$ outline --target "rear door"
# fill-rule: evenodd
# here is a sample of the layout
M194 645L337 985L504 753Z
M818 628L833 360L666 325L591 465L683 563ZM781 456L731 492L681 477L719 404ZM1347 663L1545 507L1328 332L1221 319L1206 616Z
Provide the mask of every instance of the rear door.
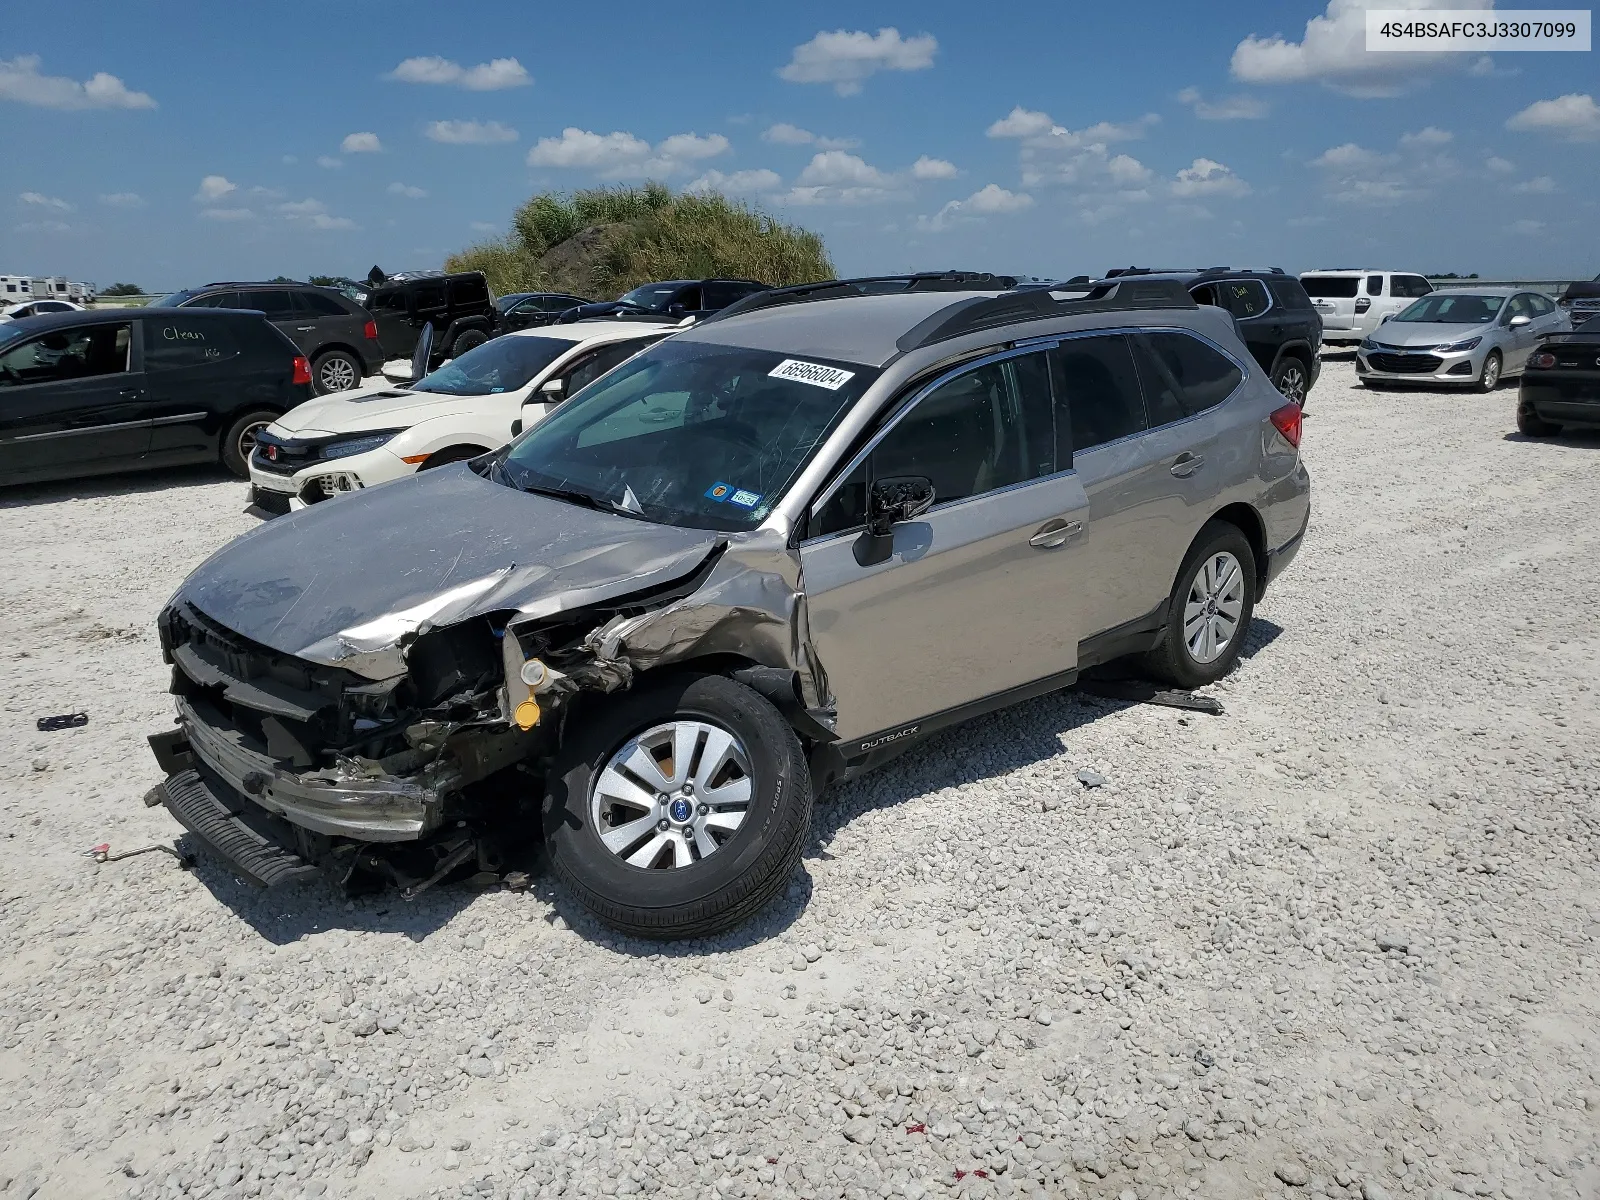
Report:
M241 352L233 320L186 315L181 308L157 315L157 310L147 310L142 320L146 388L151 407L152 424L149 448L150 457L176 460L208 457L213 453L224 406L244 404L235 377Z
M864 459L815 508L800 550L812 639L838 705L838 729L848 755L877 733L908 735L926 718L1074 671L1082 628L1077 597L1088 576L1079 558L1088 504L1075 472L1060 469L1048 362L1044 351L1027 349L959 369L932 385L884 432ZM932 480L936 504L924 517L895 526L893 554L887 561L863 567L853 551L863 528L865 500L873 479L910 475Z
M420 323L414 323L408 308L408 293L404 287L377 290L370 296L366 307L371 314L377 327L383 356L387 359L409 358L414 350L420 329Z
M132 321L62 328L29 339L0 353L0 478L71 474L75 469L98 470L137 464L147 450L151 424L138 351L132 340Z

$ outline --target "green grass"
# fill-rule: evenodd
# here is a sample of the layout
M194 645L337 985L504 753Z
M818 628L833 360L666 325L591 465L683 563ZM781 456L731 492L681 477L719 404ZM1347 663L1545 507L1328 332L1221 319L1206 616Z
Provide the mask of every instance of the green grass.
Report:
M517 209L506 237L467 248L447 258L447 270L483 270L496 294L519 291L560 290L608 300L642 283L660 279L718 277L748 278L779 286L832 278L835 271L819 235L783 222L719 193L675 194L659 183L592 189L569 194L539 193Z

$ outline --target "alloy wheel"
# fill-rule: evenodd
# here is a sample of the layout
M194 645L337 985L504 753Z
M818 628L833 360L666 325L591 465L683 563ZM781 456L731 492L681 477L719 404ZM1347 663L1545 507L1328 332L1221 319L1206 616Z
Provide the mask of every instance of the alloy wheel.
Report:
M241 431L238 438L237 447L241 461L249 463L257 444L257 435L272 422L264 420L246 425Z
M357 374L354 365L347 359L341 356L335 356L324 362L319 369L319 382L324 393L337 392L354 388L357 383Z
M1481 384L1485 391L1492 390L1498 384L1502 369L1500 359L1492 353L1486 360L1482 373Z
M1184 612L1183 636L1191 657L1201 665L1212 663L1224 654L1237 634L1244 603L1245 575L1239 560L1230 552L1222 551L1209 557L1202 563L1191 584Z
M671 869L691 866L717 852L743 825L752 797L751 769L746 749L732 733L707 721L683 718L657 725L633 737L612 755L595 783L590 802L590 820L606 849L630 865L646 869Z
M1286 398L1302 406L1306 395L1306 379L1304 370L1299 365L1291 365L1285 369L1278 385L1279 392Z

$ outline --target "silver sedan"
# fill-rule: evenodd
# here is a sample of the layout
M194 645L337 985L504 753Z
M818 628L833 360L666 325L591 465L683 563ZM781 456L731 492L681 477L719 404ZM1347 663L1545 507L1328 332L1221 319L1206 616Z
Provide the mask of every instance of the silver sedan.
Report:
M1440 290L1421 298L1386 321L1360 343L1357 353L1357 372L1366 386L1382 383L1409 383L1471 386L1482 392L1492 391L1503 378L1520 374L1542 336L1570 329L1569 317L1546 295L1510 288L1485 288L1468 290Z

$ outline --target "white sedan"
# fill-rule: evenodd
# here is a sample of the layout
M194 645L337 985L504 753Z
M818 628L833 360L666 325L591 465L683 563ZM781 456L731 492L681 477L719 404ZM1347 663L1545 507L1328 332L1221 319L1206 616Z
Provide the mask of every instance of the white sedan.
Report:
M259 432L249 463L252 505L265 514L278 515L333 497L434 467L474 457L505 444L520 423L531 424L588 383L675 330L675 326L626 320L594 320L505 334L461 355L413 384L372 387L326 395L298 405Z
M0 321L8 321L19 320L38 315L75 311L84 311L84 306L70 301L50 299L41 299L8 306L0 310Z

